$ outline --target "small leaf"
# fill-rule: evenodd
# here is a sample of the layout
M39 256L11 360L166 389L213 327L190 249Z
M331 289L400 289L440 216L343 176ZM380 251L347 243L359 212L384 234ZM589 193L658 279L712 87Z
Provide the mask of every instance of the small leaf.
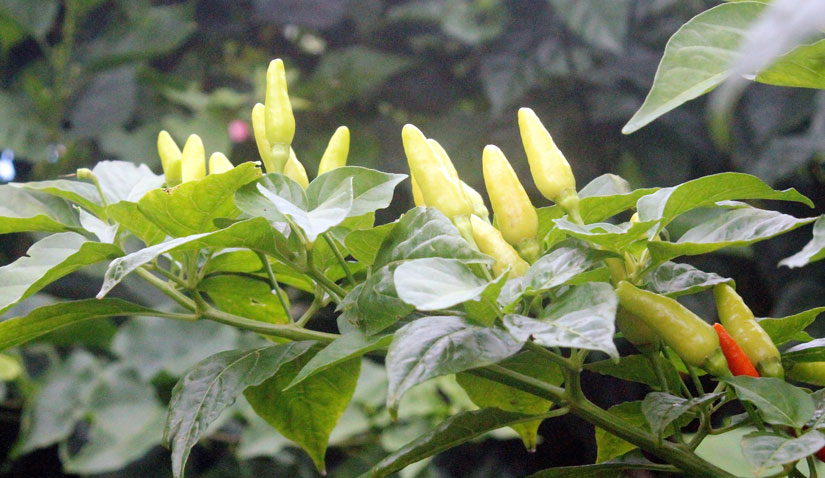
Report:
M515 354L523 344L501 329L477 326L462 318L451 316L431 316L419 319L403 327L396 331L386 359L386 363L389 381L387 404L392 416L396 415L399 400L407 390L417 384L442 375L451 374L495 363Z
M224 408L232 404L240 393L249 386L258 385L278 372L282 366L308 351L313 342L294 342L288 344L269 346L247 350L239 350L223 352L212 356L197 364L182 377L173 390L163 437L163 442L171 448L173 474L177 478L182 476L191 448L196 444L211 422L215 420Z
M606 283L588 283L577 287L564 294L544 310L538 319L515 314L510 314L504 317L504 327L519 341L526 341L531 338L538 344L550 347L560 347L579 348L603 351L618 361L619 355L613 340L615 330L615 317L618 301L612 286Z
M617 225L606 223L594 223L582 225L571 222L565 217L554 221L558 229L569 235L600 246L605 249L621 253L625 251L634 243L640 240L650 238L655 228L655 224L651 221L633 223L628 222Z
M469 319L488 327L493 325L502 312L497 300L507 280L508 274L504 273L488 284L477 300L470 300L463 303L463 307Z
M653 433L661 437L667 427L672 423L681 417L706 403L711 402L722 395L721 393L711 394L706 394L696 398L686 399L665 393L655 392L651 392L644 399L641 406L641 410L650 426Z
M595 432L595 436L597 448L597 453L596 464L602 463L620 456L637 448L636 446L620 438L613 435L601 428L596 427ZM610 407L607 412L619 419L624 421L627 425L634 426L649 430L649 425L641 411L641 401L634 401L630 402L626 402Z
M825 307L819 307L796 314L781 318L763 318L759 319L759 324L768 334L775 345L780 346L792 340L799 340L800 333L807 335L804 330L807 326L814 322L818 315L825 311ZM809 335L807 340L813 340Z
M406 261L396 268L393 275L396 290L399 298L423 311L445 309L467 301L477 299L488 286L488 282L476 276L468 266L457 260L438 258L425 258Z
M751 403L756 406L765 422L776 425L784 425L800 429L814 414L814 402L806 392L779 379L771 378L757 378L745 376L719 379L734 387L738 397Z
M813 237L810 242L805 245L802 250L791 256L780 261L778 265L793 268L798 268L825 258L825 217L821 217L814 223L813 230Z
M649 188L632 190L626 180L614 174L605 174L594 179L579 191L580 201L579 205L582 217L586 224L603 221L635 206L640 197L656 192L659 188ZM560 213L557 218L561 217Z
M355 217L387 207L393 198L395 187L407 177L405 175L386 173L370 169L353 166L347 166L334 169L320 176L311 182L306 191L310 209L326 201L347 178L351 178L353 187L353 197L352 206L348 214L349 217Z
M714 274L702 271L689 264L668 262L662 264L645 274L643 281L645 288L654 292L672 297L694 294L712 287L717 284L722 283L734 285L734 280Z
M745 435L742 439L742 447L743 453L748 462L752 465L757 477L766 473L766 469L790 463L804 458L820 450L825 444L825 435L817 431L811 430L797 438L790 438L774 434L762 432L756 432Z

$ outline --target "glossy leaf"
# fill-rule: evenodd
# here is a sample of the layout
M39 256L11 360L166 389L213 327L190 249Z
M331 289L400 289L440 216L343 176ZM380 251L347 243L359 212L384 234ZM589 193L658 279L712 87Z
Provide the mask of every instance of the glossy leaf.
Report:
M825 258L825 217L821 217L814 223L813 230L813 238L797 253L779 262L779 266L785 266L791 268L795 268L802 267L810 263L818 261Z
M113 204L121 201L136 202L142 198L147 192L159 188L163 183L165 177L153 173L145 164L137 164L127 161L100 161L92 168L92 173L96 176L108 204Z
M477 326L462 318L451 316L430 316L416 320L396 331L387 355L386 363L389 382L387 404L391 414L395 416L399 402L403 394L414 385L439 376L456 373L498 362L514 354L521 348L522 344L501 329Z
M121 227L133 234L148 246L159 244L168 236L155 224L151 221L140 211L137 203L125 201L121 201L114 204L110 204L106 209L106 215Z
M626 210L633 208L641 197L655 192L659 188L647 188L631 190L629 183L619 176L612 174L604 174L594 179L579 191L581 216L586 224L602 221Z
M309 454L319 471L325 473L324 458L331 432L349 404L355 389L359 374L361 359L357 358L346 361L308 378L288 389L284 390L294 379L311 358L310 354L304 354L285 364L272 376L259 385L247 388L244 395L257 413L284 436L299 445Z
M399 298L395 288L393 277L394 266L387 266L378 270L368 277L365 282L354 287L343 300L338 308L343 312L338 319L339 327L346 323L351 327L362 331L368 335L373 335L387 328L414 311L415 307L408 304Z
M781 318L763 318L759 319L759 324L768 334L775 345L780 346L792 340L803 341L809 341L814 339L803 330L814 321L818 315L825 311L825 307L819 307L796 314Z
M757 408L763 420L768 423L776 425L784 425L800 429L812 416L814 412L814 402L806 392L779 379L771 378L757 378L746 376L735 377L720 379L733 387L740 399L750 402Z
M615 330L615 317L618 301L612 286L606 283L588 283L577 287L564 294L546 308L537 319L515 314L505 315L503 322L505 327L518 341L526 341L531 338L538 344L550 347L579 348L603 351L618 361L619 355L613 340Z
M45 193L25 190L9 185L0 185L0 234L29 231L60 232L80 229L80 224L75 211L71 207L65 200Z
M763 476L767 469L802 459L820 450L825 444L825 434L812 430L795 439L764 432L756 432L745 435L742 439L742 448L744 456L752 466L757 476Z
M706 394L696 398L686 399L665 393L655 392L650 392L643 400L641 406L641 410L650 426L653 433L661 437L667 427L672 423L687 414L692 412L697 408L722 396L720 393L714 394Z
M668 261L654 268L643 277L645 288L654 292L672 297L694 294L712 287L717 284L722 283L734 285L734 280L714 274L702 271L689 264L672 262Z
M395 187L407 177L405 175L386 173L375 170L354 166L344 166L330 171L320 176L311 182L306 191L310 208L316 207L334 194L335 190L348 178L352 178L353 195L352 206L347 217L355 217L387 207L393 198Z
M104 260L110 260L123 255L123 251L115 245L91 241L80 235L72 232L64 232L45 237L30 247L25 256L6 266L0 267L0 315L15 304L37 292L47 285L77 270Z
M207 428L227 406L231 405L242 391L248 387L260 384L274 375L285 365L308 351L313 342L294 342L288 344L269 346L247 350L226 351L212 356L199 363L187 372L173 389L163 439L172 452L172 464L174 476L181 477L191 449L196 444Z
M396 290L399 298L423 311L445 309L467 301L477 299L488 286L488 282L476 276L468 266L457 260L438 258L424 258L406 261L396 268L393 275Z

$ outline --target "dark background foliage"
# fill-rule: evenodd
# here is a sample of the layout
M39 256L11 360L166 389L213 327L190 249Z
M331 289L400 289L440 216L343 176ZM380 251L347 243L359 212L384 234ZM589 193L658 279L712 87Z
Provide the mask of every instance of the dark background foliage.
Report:
M620 174L636 186L670 186L698 176L729 170L754 173L778 188L794 187L824 206L822 161L825 147L825 95L810 90L751 85L737 104L730 145L717 147L709 135L705 98L690 102L628 137L619 132L647 94L667 39L687 20L717 2L665 0L185 0L0 0L0 163L13 164L17 181L53 178L105 159L123 159L160 168L154 145L158 130L167 128L180 143L189 133L199 133L210 151L223 151L236 163L257 159L254 143L247 137L231 137L227 124L247 128L252 105L263 98L263 75L269 59L281 56L286 62L298 127L294 148L312 176L331 132L341 123L354 134L349 163L406 173L399 132L410 121L446 146L464 180L483 191L480 158L484 144L498 144L513 163L536 205L545 205L531 182L515 119L519 106L534 107L570 161L581 186L604 171ZM5 476L60 476L61 463L89 438L96 410L47 418L57 439L31 454L10 454L19 431L27 433L43 411L35 405L55 369L63 370L74 379L54 402L70 399L80 383L69 359L86 349L98 367L123 366L137 370L136 382L165 402L179 373L206 355L248 339L216 329L208 342L192 342L189 331L108 322L46 339L21 352L32 379L0 388L0 452ZM784 316L822 303L821 270L811 265L802 275L776 268L777 261L799 250L811 233L806 229L752 248L692 259L699 268L733 277L758 316ZM488 440L443 454L417 476L516 477L550 466L589 463L596 457L591 427L570 416L546 422L540 430L545 439L536 454L527 454L518 440ZM240 437L254 428L241 412L193 452L188 476L217 477L315 476L310 461L296 449L261 441L271 453L244 454ZM375 418L328 453L332 476L355 476L368 465L450 412L452 393L445 383L428 396L427 411L396 427ZM112 459L117 470L99 477L169 476L168 454L153 441L138 461ZM585 385L602 406L640 397L641 389L592 374ZM99 278L73 275L49 287L39 300L94 295ZM0 236L0 266L23 254L34 238L21 235ZM407 182L393 205L378 218L394 218L412 204ZM702 294L689 305L710 320L713 316L710 297ZM124 293L148 302L158 299L134 284ZM160 364L150 339L169 338ZM814 214L800 206L785 206L798 217ZM367 417L372 403L361 403Z

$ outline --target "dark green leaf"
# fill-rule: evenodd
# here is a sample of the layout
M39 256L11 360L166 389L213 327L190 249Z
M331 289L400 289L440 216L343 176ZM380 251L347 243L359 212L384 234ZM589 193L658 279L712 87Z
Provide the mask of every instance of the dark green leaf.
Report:
M625 475L621 472L636 470L665 471L673 471L668 466L654 463L648 460L639 454L635 453L630 453L612 460L598 464L592 465L574 466L551 468L543 470L528 476L528 478L614 478Z
M673 297L698 293L720 283L726 283L733 286L735 282L731 279L722 277L716 274L702 271L689 264L676 263L668 261L656 267L644 276L643 281L645 288L657 293Z
M814 322L817 316L825 310L825 307L818 307L796 314L781 318L763 318L759 319L759 324L768 334L775 345L780 346L792 340L800 340L803 338L808 341L813 339L803 330L809 325Z
M386 266L371 274L366 281L353 288L344 299L338 307L342 312L338 319L338 324L347 324L352 328L359 329L369 336L380 332L415 310L414 306L409 305L399 298L395 288L393 277L394 266Z
M734 387L739 398L752 403L758 410L763 420L768 423L776 425L785 425L796 428L801 428L814 414L814 403L810 396L804 391L779 379L771 378L757 378L746 376L735 377L719 379Z
M386 360L389 382L387 404L391 414L395 417L399 400L407 390L417 384L433 378L495 363L514 354L521 348L522 344L501 329L477 326L462 318L451 316L431 316L419 319L399 329L396 333L388 352Z
M762 432L755 432L742 437L742 449L745 457L751 465L758 476L762 476L768 468L779 466L802 459L820 450L825 444L825 435L815 430L811 430L797 438L789 438L784 436Z
M661 437L665 430L670 424L679 419L686 414L690 413L705 403L711 402L722 395L721 393L711 394L706 394L696 398L686 399L665 393L656 392L652 392L647 394L641 405L641 410L647 421L650 425L653 433Z

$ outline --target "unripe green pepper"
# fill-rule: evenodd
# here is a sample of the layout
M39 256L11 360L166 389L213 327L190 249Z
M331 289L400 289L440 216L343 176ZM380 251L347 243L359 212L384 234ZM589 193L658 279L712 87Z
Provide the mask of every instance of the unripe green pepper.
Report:
M307 174L304 167L297 157L293 149L290 148L289 158L284 168L283 174L292 179L301 185L303 189L307 188L309 183Z
M223 153L219 152L213 152L209 159L209 170L208 174L219 174L224 173L234 168L233 164L231 162Z
M259 153L263 162L266 173L283 173L284 168L288 159L288 154L281 162L281 158L274 155L266 134L265 117L266 113L264 104L258 103L253 108L251 117L254 136Z
M720 322L750 360L756 367L761 376L784 378L784 371L781 364L780 353L768 334L762 328L754 318L754 314L732 287L727 284L717 284L713 290Z
M318 170L318 176L319 176L331 170L341 167L346 166L350 143L350 134L349 129L345 126L340 126L333 134L321 159Z
M158 134L157 147L163 170L167 186L174 186L181 183L181 160L182 154L180 149L167 131L163 130Z
M482 158L484 179L495 216L497 225L504 239L516 248L525 259L532 262L537 258L538 252L537 232L538 228L538 218L537 213L513 169L500 149L493 145L488 145L484 148Z
M720 347L717 334L710 325L674 299L637 288L626 281L620 281L616 289L620 305L639 318L646 324L689 365L700 367L715 376L731 376L726 360Z
M510 277L519 277L525 274L529 268L529 264L523 260L511 245L503 238L501 233L495 228L478 217L473 215L471 221L473 234L476 244L481 252L494 258L495 262L492 267L494 274L498 276L501 274L509 267L511 271Z
M800 362L793 365L790 369L786 371L786 376L791 379L819 386L825 386L825 362Z
M533 110L529 108L520 108L518 112L518 120L523 145L530 165L531 173L538 189L544 197L558 203L564 200L570 201L570 191L575 192L576 185L574 176L569 164ZM562 204L566 211L571 209Z
M206 175L206 162L204 146L200 137L196 134L191 134L187 140L182 151L181 160L181 178L183 183L194 180L203 179Z
M266 79L265 108L265 123L266 137L270 145L271 151L276 163L284 164L288 160L289 150L295 131L295 121L288 93L284 65L282 59L274 59L270 64L267 70Z
M644 353L650 353L657 349L660 341L659 337L653 329L645 323L642 319L620 306L617 310L616 317L616 326L622 333L626 339L640 351Z

